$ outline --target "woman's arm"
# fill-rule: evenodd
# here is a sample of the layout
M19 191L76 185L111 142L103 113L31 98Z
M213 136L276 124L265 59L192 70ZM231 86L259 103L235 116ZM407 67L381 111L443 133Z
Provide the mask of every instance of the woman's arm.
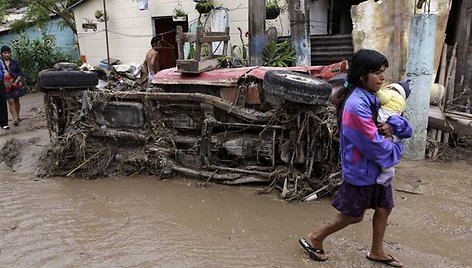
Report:
M358 103L352 103L344 111L343 116L342 127L343 136L352 143L363 156L383 168L392 166L398 163L403 154L403 146L399 143L394 143L390 141L383 136L379 134L377 127L374 122L372 116L372 111L366 102L362 101Z

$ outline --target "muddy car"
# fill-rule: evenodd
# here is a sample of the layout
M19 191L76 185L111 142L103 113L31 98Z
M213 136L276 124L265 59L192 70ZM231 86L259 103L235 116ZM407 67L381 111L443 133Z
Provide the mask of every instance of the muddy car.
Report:
M310 193L320 194L334 188L340 180L338 149L339 145L334 135L337 129L334 107L327 102L333 87L326 81L336 74L345 71L346 63L342 62L328 66L290 67L287 68L257 67L218 69L196 75L184 75L172 68L161 71L153 77L152 86L146 92L134 91L114 91L112 86L105 90L95 88L98 79L92 74L75 74L77 79L70 78L70 71L65 71L71 80L77 81L72 85L49 82L51 77L61 76L61 70L46 71L40 75L40 86L45 93L45 107L53 145L45 158L45 174L50 175L93 177L115 174L152 174L164 177L183 175L201 178L203 182L214 181L225 184L256 183L266 185L266 190L278 188L284 198L295 199L308 198Z

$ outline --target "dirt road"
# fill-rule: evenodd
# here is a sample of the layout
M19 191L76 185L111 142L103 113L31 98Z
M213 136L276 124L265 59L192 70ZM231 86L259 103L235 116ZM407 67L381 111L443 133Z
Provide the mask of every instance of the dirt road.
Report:
M364 257L369 248L371 232L371 212L367 213L365 220L328 238L325 245L330 257L327 262L319 263L310 260L298 245L297 238L304 236L313 228L329 221L335 212L327 199L310 203L288 203L280 200L276 194L255 195L257 188L228 186L209 184L204 188L196 188L196 180L181 178L166 180L147 176L111 178L96 180L74 180L66 178L37 178L33 175L39 157L48 144L49 138L42 109L42 97L39 92L22 98L24 118L19 127L0 132L0 145L15 143L9 150L17 149L16 158L8 158L13 167L0 164L0 267L384 267L370 262ZM457 162L441 163L403 161L397 170L397 176L394 182L396 206L390 219L385 240L387 251L397 257L409 267L471 267L472 237L472 165Z

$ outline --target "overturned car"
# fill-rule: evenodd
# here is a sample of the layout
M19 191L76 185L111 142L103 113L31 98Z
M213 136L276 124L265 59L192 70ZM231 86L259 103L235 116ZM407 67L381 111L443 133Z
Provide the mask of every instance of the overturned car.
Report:
M292 67L283 68L269 67L253 67L218 69L195 75L180 74L174 68L161 71L154 76L151 87L144 91L115 91L113 86L97 89L98 78L95 73L70 70L46 70L40 74L39 85L44 93L46 114L52 139L52 146L43 159L43 174L55 176L74 176L90 178L115 174L149 174L158 175L162 178L177 175L191 176L200 178L198 185L203 186L208 181L229 184L255 183L264 185L266 191L278 188L285 199L308 199L331 192L340 183L339 144L335 134L337 130L335 109L328 101L333 87L327 81L336 74L346 70L346 61L328 66Z

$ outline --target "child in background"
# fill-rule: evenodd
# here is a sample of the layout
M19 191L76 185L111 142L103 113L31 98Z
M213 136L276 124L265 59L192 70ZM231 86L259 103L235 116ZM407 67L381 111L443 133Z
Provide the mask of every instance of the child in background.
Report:
M403 80L396 83L389 84L384 88L376 92L376 95L379 100L380 104L380 108L378 112L378 122L383 123L387 122L388 118L393 115L397 115L401 116L405 110L406 106L406 100L409 96L411 92L409 85L410 80ZM386 168L382 168L382 172L377 179L377 183L386 186L390 185L395 173L394 166ZM399 139L396 135L392 135L393 139L392 141L395 142L399 141Z

